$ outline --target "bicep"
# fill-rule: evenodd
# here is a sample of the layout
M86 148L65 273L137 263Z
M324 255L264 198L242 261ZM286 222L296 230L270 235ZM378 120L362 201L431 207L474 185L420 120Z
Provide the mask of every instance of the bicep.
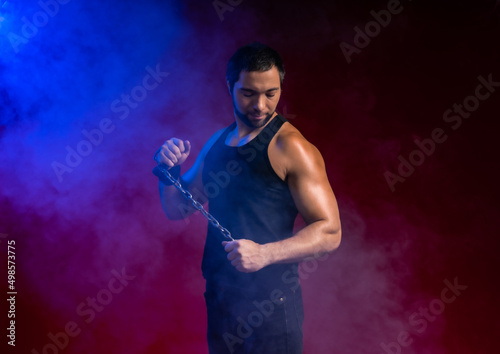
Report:
M334 228L339 227L339 212L335 196L331 187L326 173L324 161L318 150L312 145L306 142L294 147L293 158L289 160L290 164L287 175L289 187L295 203L299 212L307 224L323 220L328 221Z

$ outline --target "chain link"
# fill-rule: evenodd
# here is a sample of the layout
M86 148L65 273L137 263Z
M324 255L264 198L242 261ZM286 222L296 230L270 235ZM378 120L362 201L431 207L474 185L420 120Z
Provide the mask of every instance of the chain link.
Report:
M230 231L221 225L215 217L210 214L199 202L195 200L190 192L184 189L179 181L173 178L171 174L165 169L159 166L158 167L159 169L166 178L183 194L183 196L191 202L194 208L201 212L202 215L216 228L220 231L223 236L233 241L235 240L231 235Z

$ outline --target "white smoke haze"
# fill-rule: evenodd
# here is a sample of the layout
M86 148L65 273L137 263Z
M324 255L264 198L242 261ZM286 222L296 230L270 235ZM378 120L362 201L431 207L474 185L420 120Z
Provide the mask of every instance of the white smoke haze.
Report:
M0 34L0 164L2 223L0 232L16 240L19 289L18 351L27 353L51 343L47 333L59 333L70 320L77 323L81 331L61 353L206 353L204 287L200 266L207 223L198 212L186 221L168 221L162 213L156 177L151 174L154 153L165 140L173 136L192 141L193 151L182 171L186 171L210 135L234 121L224 75L227 60L237 47L257 39L281 51L287 72L282 103L295 118L292 123L322 151L341 212L343 236L341 247L302 279L305 307L305 353L384 353L381 344L396 342L401 331L408 331L413 341L402 353L459 353L491 352L493 334L498 325L494 286L495 234L497 177L493 114L496 102L493 97L393 193L387 186L382 173L397 167L398 155L412 151L414 138L426 137L440 123L443 110L469 95L477 76L491 73L498 82L498 54L492 53L498 13L486 2L435 5L413 2L361 52L347 64L338 43L352 39L354 26L367 23L371 10L387 8L387 2L364 3L341 2L242 2L220 20L210 1L71 1L59 6L58 13L15 52L6 34L22 34L23 15L30 21L41 6L36 2L10 2L2 8ZM445 281L456 278L469 287L419 334L408 317L440 297ZM88 323L75 309L99 293L103 302L113 272L124 270L133 279ZM67 164L68 147L76 151L86 132L98 129L105 118L114 126L88 154L58 178L52 163ZM122 101L143 83L148 67L168 74L133 107ZM129 109L124 120L111 107L116 100Z

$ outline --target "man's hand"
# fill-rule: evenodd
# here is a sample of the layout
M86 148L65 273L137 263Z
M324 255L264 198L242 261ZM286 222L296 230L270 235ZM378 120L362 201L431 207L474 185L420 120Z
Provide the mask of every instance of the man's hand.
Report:
M155 154L154 158L158 165L166 165L169 169L175 166L181 165L185 161L189 155L191 148L191 143L187 140L184 141L177 138L173 138L166 141Z
M227 258L238 271L246 273L255 272L270 264L270 260L267 254L265 245L261 245L246 239L235 240L230 242L226 241L222 242L225 251L228 253Z

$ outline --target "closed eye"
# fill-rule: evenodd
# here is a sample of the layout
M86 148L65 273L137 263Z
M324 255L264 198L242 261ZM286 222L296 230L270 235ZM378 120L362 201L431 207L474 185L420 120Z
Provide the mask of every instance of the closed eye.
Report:
M256 93L255 91L248 89L241 89L241 91L244 97L251 97L255 95ZM266 97L271 98L275 97L276 93L277 93L278 89L274 88L266 92Z

